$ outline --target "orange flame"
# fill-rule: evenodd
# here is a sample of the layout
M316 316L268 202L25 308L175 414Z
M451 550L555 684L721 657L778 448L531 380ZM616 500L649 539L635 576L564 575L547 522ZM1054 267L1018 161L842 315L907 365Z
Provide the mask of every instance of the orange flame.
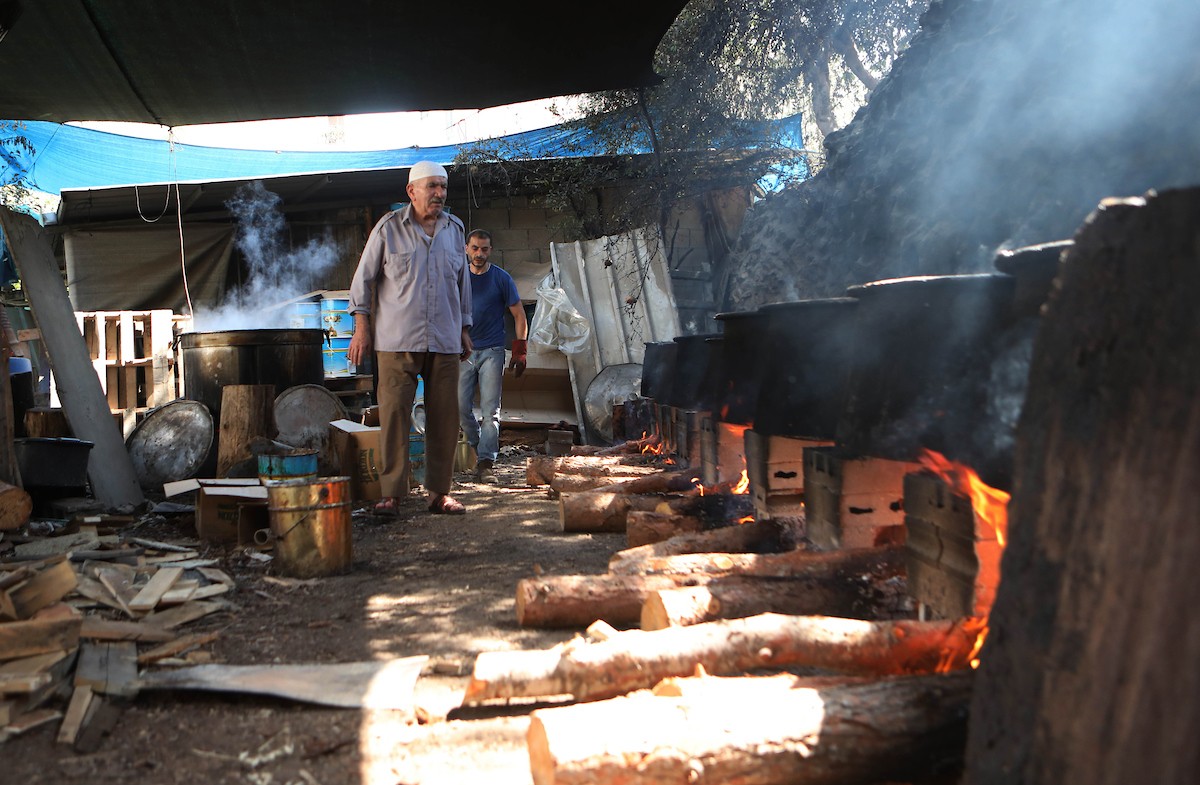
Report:
M1010 499L1010 493L989 486L981 480L976 472L963 464L951 461L939 453L931 450L924 450L919 462L947 482L953 489L969 497L975 515L995 532L998 543L1002 548L1006 544L1007 524L1007 506Z
M755 520L754 516L750 515L737 519L736 524L740 525L744 524L753 523Z
M733 488L731 492L738 495L748 493L749 482L747 470L743 469L740 478Z
M919 460L922 465L944 480L956 491L966 496L970 500L976 520L995 533L996 542L1002 550L1006 544L1008 521L1008 503L1011 497L1009 493L989 486L981 480L976 472L967 466L950 460L940 453L925 449ZM968 620L970 626L965 628L970 632L973 626L978 625L975 643L968 656L972 669L979 668L980 660L979 655L989 631L987 615ZM942 662L949 669L950 664L949 657Z

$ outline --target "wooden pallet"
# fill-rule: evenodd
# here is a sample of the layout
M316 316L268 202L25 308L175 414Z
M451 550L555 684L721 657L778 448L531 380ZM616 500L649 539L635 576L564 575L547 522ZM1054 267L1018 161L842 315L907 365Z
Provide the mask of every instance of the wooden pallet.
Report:
M76 320L111 410L122 415L123 430L127 436L141 413L177 398L175 374L173 315L171 311L165 310L76 312ZM51 374L51 405L57 405L57 390Z

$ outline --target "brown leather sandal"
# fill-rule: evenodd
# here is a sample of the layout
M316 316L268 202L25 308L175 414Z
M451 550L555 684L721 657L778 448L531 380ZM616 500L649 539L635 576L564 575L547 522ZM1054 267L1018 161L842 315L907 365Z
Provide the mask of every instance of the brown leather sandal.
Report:
M431 501L428 507L429 511L435 514L449 514L456 515L465 513L466 509L462 504L448 495L442 495Z

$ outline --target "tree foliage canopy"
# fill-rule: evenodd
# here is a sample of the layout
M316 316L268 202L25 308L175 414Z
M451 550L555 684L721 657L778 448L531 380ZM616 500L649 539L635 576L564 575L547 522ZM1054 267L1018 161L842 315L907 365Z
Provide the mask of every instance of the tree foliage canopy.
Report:
M737 169L739 182L753 182L773 169L796 172L795 161L804 158L803 176L821 139L811 139L804 150L795 149L780 129L759 126L759 138L746 138L745 123L802 113L812 120L805 135L822 137L836 128L835 109L857 109L902 49L929 3L921 0L691 0L661 43L654 63L662 81L652 88L595 93L582 98L582 116L567 121L567 125L588 130L592 148L586 156L562 160L551 169L529 165L534 155L496 140L477 143L461 152L458 163L488 163L491 177L508 178L520 169L526 179L534 176L553 206L580 218L582 233L595 236L661 220L674 203L710 188L718 159L727 177ZM597 190L619 181L632 192L617 207L597 202ZM647 173L631 171L628 155L650 146L655 161ZM736 137L738 150L727 143Z

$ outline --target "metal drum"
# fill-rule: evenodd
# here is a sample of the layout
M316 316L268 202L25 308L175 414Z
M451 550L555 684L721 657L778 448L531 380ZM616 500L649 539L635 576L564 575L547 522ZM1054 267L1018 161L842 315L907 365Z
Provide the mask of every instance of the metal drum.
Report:
M308 479L294 479L267 483L270 530L256 534L255 540L261 543L273 542L276 562L283 574L301 579L344 573L350 568L352 559L352 536L349 483L348 476Z

